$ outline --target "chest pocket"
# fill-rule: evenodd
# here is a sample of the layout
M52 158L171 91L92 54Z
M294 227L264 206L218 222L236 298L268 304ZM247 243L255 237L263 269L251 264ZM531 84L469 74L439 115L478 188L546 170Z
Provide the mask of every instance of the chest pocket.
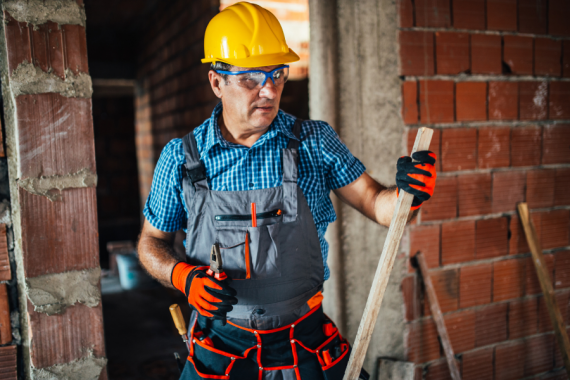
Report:
M282 220L279 210L257 214L258 222L258 227L250 227L251 215L215 215L216 233L215 241L220 245L224 271L233 279L242 280L250 279L255 280L281 277L281 271L278 236Z

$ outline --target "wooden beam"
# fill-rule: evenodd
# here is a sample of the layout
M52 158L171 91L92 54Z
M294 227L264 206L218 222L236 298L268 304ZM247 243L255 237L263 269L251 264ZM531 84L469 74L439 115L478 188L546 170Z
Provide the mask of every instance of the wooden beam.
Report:
M437 295L430 276L425 258L421 252L415 255L421 274L427 292L431 310L444 351L449 368L452 380L461 380L461 376L449 337L447 331L441 310L438 302Z
M523 226L527 241L532 254L532 258L550 317L568 376L570 377L570 342L567 333L565 323L557 303L552 283L542 251L541 245L534 226L530 216L527 203L523 202L518 204L518 212L520 220Z
M400 241L405 228L413 199L413 195L401 190L397 201L384 246L367 301L344 377L343 380L357 380L361 370L374 328L393 265ZM418 131L412 153L417 151L428 150L434 130L422 126Z

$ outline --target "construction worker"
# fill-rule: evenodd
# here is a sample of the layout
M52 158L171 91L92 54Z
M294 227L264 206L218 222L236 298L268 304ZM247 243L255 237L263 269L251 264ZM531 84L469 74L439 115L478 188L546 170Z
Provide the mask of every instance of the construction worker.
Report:
M276 379L329 380L342 379L349 357L350 347L331 320L321 310L323 282L330 276L326 263L328 248L324 236L327 226L337 218L328 194L332 191L343 201L380 225L389 226L399 188L415 195L412 207L415 211L433 194L435 183L435 154L426 151L407 157L400 158L397 163L396 188L387 188L370 177L361 162L353 156L331 127L323 121L300 120L279 110L279 102L289 71L288 63L299 60L297 54L288 48L280 24L272 13L257 5L241 2L224 9L211 20L205 32L203 63L212 64L208 76L213 92L221 101L214 109L211 117L183 138L170 141L163 150L156 167L151 190L144 209L145 221L138 247L141 262L150 274L166 285L171 285L185 294L193 311L189 323L190 355L180 379ZM185 258L178 258L173 248L175 232L184 228L187 232ZM220 248L224 278L209 270L214 246Z

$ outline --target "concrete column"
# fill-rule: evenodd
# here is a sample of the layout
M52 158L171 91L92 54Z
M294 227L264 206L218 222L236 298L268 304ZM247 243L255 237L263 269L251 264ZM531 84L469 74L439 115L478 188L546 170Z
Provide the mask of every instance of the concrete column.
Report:
M91 105L92 84L88 71L85 32L85 12L81 0L3 0L3 21L0 28L0 65L5 121L16 271L18 283L22 347L25 377L38 379L59 378L106 379L102 313L100 298L100 276L95 187L97 182Z
M364 163L370 175L387 186L394 185L396 159L404 152L403 136L404 126L400 116L401 105L398 72L397 15L395 2L388 0L338 0L334 3L317 0L310 0L311 40L310 93L311 117L323 119L332 123L342 139L356 157ZM332 247L329 261L334 267L333 277L325 289L332 291L325 295L326 308L341 316L345 335L352 341L355 337L388 229L377 225L342 203L336 210L341 221L329 231L328 237ZM403 256L396 261L364 366L371 372L380 355L404 360L404 337L403 300L400 285L405 269Z

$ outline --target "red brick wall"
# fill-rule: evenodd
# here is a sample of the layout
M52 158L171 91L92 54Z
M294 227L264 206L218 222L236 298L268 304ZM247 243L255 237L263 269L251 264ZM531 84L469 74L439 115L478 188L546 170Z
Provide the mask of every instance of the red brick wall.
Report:
M558 376L562 364L525 238L516 213L516 202L527 201L545 253L562 313L569 323L570 269L570 198L568 188L570 179L570 2L563 0L540 1L536 0L399 0L400 28L399 33L402 83L403 119L407 126L407 150L411 148L418 126L435 128L431 149L438 155L438 178L434 197L423 208L414 225L410 227L410 257L420 250L427 258L455 353L459 355L464 379L501 379L532 378L546 372ZM423 289L412 268L402 284L408 333L406 340L408 359L418 364L417 379L448 379L449 374Z
M204 53L203 46L204 32L209 21L219 10L220 5L218 0L202 0L192 1L176 0L178 1L161 2L158 9L147 23L146 34L142 39L141 50L138 60L136 107L136 140L141 202L145 202L150 189L154 167L164 146L173 138L182 137L209 117L217 101L209 85L207 74L210 66L200 63Z

